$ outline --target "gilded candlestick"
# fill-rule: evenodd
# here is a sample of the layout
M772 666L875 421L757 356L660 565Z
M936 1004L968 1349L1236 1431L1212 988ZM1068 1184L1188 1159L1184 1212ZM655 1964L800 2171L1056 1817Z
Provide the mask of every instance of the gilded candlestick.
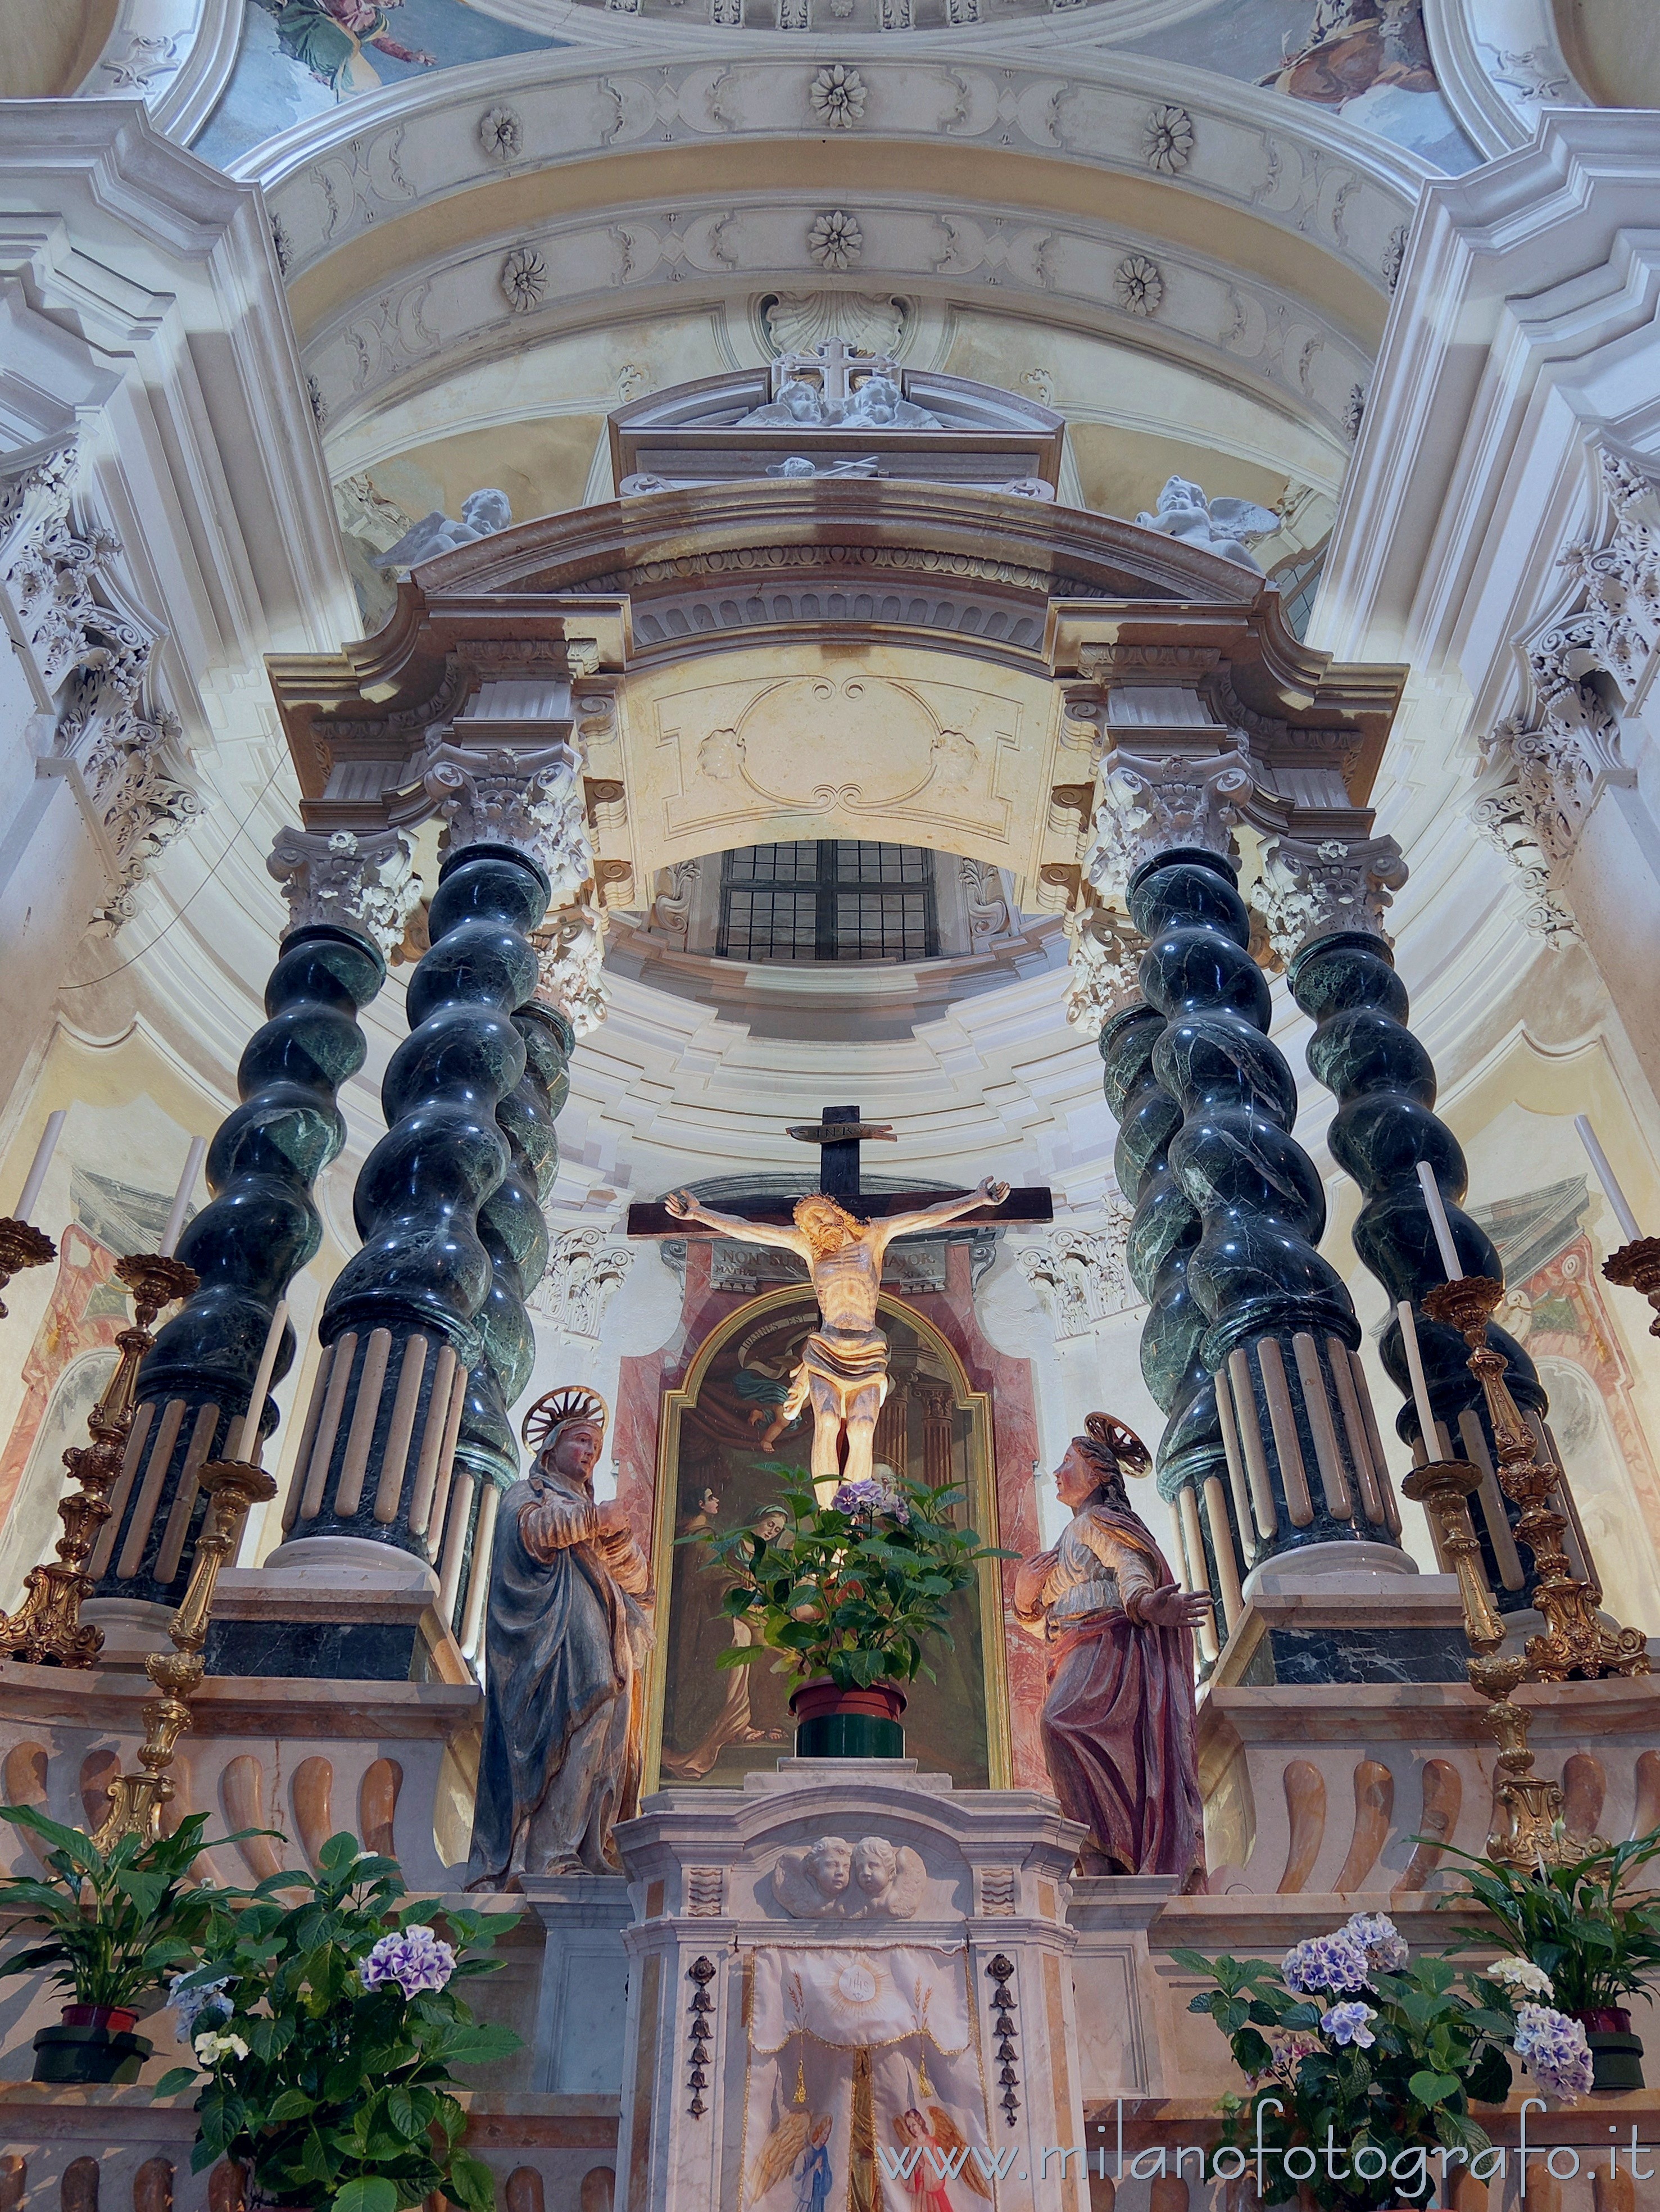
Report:
M1605 1279L1619 1285L1634 1287L1645 1297L1657 1313L1649 1326L1649 1334L1660 1338L1660 1237L1641 1237L1627 1243L1606 1258L1602 1269Z
M57 1247L50 1237L20 1218L0 1218L0 1291L4 1289L15 1275L27 1268L46 1264L57 1256ZM0 1298L0 1318L6 1317L8 1311L3 1298Z
M1566 1835L1561 1786L1533 1776L1528 1712L1512 1702L1511 1693L1528 1674L1528 1662L1523 1656L1499 1656L1506 1635L1480 1568L1480 1550L1467 1503L1481 1484L1481 1470L1465 1461L1432 1461L1414 1468L1401 1485L1406 1495L1424 1505L1436 1528L1443 1555L1451 1561L1459 1583L1466 1636L1473 1654L1466 1667L1471 1686L1490 1705L1487 1722L1499 1747L1494 1781L1496 1825L1486 1844L1489 1857L1517 1866L1572 1863L1595 1847L1594 1841Z
M200 1473L200 1487L211 1501L210 1513L198 1538L184 1597L167 1626L173 1651L149 1654L144 1669L161 1695L141 1707L146 1734L137 1756L143 1773L120 1775L109 1787L111 1810L92 1838L95 1847L107 1852L123 1834L132 1833L149 1842L157 1837L162 1808L177 1793L168 1772L180 1736L192 1724L189 1700L199 1686L204 1670L204 1652L218 1576L225 1562L234 1555L252 1505L275 1497L277 1484L262 1468L246 1461L210 1462Z
M1505 1360L1487 1343L1487 1322L1504 1294L1502 1284L1488 1277L1462 1277L1427 1292L1424 1303L1433 1316L1458 1328L1472 1348L1468 1365L1481 1384L1499 1461L1499 1480L1505 1495L1521 1508L1517 1533L1534 1554L1536 1577L1535 1603L1548 1622L1548 1633L1529 1638L1525 1651L1530 1676L1546 1682L1647 1674L1651 1669L1645 1634L1634 1628L1607 1628L1599 1618L1596 1595L1574 1576L1561 1540L1568 1522L1548 1503L1548 1492L1566 1474L1540 1461L1537 1442L1505 1384Z
M116 1337L120 1359L88 1419L91 1443L66 1451L63 1458L76 1484L57 1509L64 1528L53 1559L33 1568L27 1577L25 1600L15 1613L0 1618L0 1655L22 1662L85 1668L95 1665L103 1645L102 1631L80 1621L80 1606L94 1588L87 1566L110 1510L109 1494L119 1476L133 1419L138 1367L155 1340L150 1328L163 1307L194 1291L199 1279L177 1259L141 1254L118 1260L114 1273L135 1297L135 1322Z

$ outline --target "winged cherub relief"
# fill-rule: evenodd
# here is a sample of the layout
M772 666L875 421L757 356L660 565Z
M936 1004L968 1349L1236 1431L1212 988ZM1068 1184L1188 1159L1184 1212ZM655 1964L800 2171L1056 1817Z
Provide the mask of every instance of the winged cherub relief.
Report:
M926 1869L919 1854L909 1845L896 1845L882 1837L867 1836L854 1844L840 1837L825 1836L802 1850L783 1851L771 1875L774 1898L794 1918L910 1918L918 1909L926 1881Z

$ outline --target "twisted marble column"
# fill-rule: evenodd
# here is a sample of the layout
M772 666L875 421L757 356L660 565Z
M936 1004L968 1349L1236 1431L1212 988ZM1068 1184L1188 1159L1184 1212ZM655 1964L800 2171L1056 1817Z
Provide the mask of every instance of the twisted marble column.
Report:
M446 1527L440 1559L441 1606L470 1656L477 1650L497 1500L519 1475L519 1452L508 1411L528 1385L535 1356L533 1332L525 1302L545 1273L550 1239L542 1206L558 1170L555 1115L569 1089L568 1066L575 1039L565 1018L533 999L513 1017L526 1055L522 1078L496 1108L496 1119L508 1145L509 1164L502 1182L477 1210L478 1237L491 1261L491 1287L479 1316L483 1354L471 1370L458 1431L450 1498L435 1503L432 1525Z
M404 833L317 836L290 830L280 833L270 865L290 903L291 921L265 992L266 1020L251 1039L238 1068L239 1104L214 1135L205 1165L211 1200L183 1231L178 1255L200 1277L200 1286L161 1332L138 1377L137 1411L125 1462L91 1566L97 1581L92 1616L119 1619L125 1607L165 1607L179 1603L206 1502L198 1486L200 1468L228 1454L231 1429L243 1421L271 1318L294 1276L316 1255L322 1236L312 1186L345 1140L337 1091L362 1064L367 1048L357 1016L384 983L386 954L399 939L419 889ZM293 1331L287 1332L275 1372L279 1380L293 1358ZM261 1413L261 1437L275 1425L276 1408L268 1398Z
M507 1410L528 1375L530 1344L523 1298L546 1262L538 1182L551 1154L544 1127L563 1063L553 1067L536 1016L524 1014L539 978L532 937L556 892L569 898L590 871L577 753L564 741L489 750L487 727L466 734L460 721L428 755L426 787L445 823L447 851L429 915L430 945L408 988L410 1036L392 1059L382 1089L389 1129L360 1172L354 1206L363 1243L330 1291L319 1332L325 1349L285 1512L288 1540L272 1563L297 1565L317 1539L348 1540L366 1561L378 1547L404 1552L434 1569L445 1607L465 1628L496 1495L519 1468ZM538 1073L524 1088L532 1049Z
M1502 1281L1502 1264L1490 1239L1461 1207L1468 1181L1464 1157L1454 1134L1433 1112L1438 1085L1429 1054L1407 1027L1409 1001L1380 927L1389 890L1405 878L1398 851L1390 840L1345 841L1304 836L1274 839L1265 848L1263 880L1256 896L1298 1005L1316 1024L1307 1053L1310 1069L1339 1103L1327 1137L1333 1156L1365 1194L1352 1235L1357 1255L1387 1292L1390 1311L1379 1347L1383 1364L1404 1397L1396 1431L1420 1458L1466 1457L1484 1472L1474 1516L1489 1583L1501 1612L1530 1604L1531 1565L1512 1534L1519 1510L1506 1500L1495 1478L1493 1442L1481 1386L1469 1371L1464 1337L1424 1310L1423 1294L1446 1279L1417 1170L1420 1161L1432 1165L1463 1273ZM1548 1403L1529 1356L1507 1333L1489 1323L1487 1342L1506 1358L1508 1386L1525 1414L1541 1421ZM1438 1437L1422 1439L1395 1307L1410 1300Z
M1189 1586L1211 1589L1225 1631L1239 1610L1238 1540L1221 1486L1225 1478L1225 1453L1216 1410L1214 1382L1201 1357L1207 1322L1188 1283L1188 1266L1200 1237L1200 1216L1169 1164L1169 1144L1182 1125L1182 1109L1153 1071L1154 1053L1166 1027L1164 1018L1141 998L1138 990L1109 1016L1100 1036L1105 1099L1119 1124L1114 1170L1120 1189L1134 1209L1127 1245L1128 1270L1150 1305L1140 1345L1140 1364L1150 1394L1169 1419L1156 1455L1159 1493L1174 1505ZM1201 1498L1213 1502L1220 1495L1219 1529L1207 1529L1197 1510Z

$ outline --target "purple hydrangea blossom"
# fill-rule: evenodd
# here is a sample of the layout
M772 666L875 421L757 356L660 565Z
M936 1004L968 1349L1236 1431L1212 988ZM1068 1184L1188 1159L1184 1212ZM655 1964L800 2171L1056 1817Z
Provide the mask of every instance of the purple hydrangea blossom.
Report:
M903 1526L910 1519L909 1508L901 1495L888 1484L876 1478L841 1483L831 1501L833 1510L853 1516L881 1515Z
M210 1982L181 1987L192 1976L182 1972L173 1977L169 1984L169 2005L175 2015L179 2039L185 2043L193 2042L200 2027L207 2027L230 2017L234 2010L233 2002L226 1993L230 1977L223 1977Z
M398 1984L407 1998L422 1992L442 1990L454 1970L457 1960L452 1947L437 1938L430 1926L417 1923L379 1939L359 1968L360 1978L367 1991L392 1981Z
M1281 1963L1281 1973L1288 1987L1300 1994L1351 1992L1371 1987L1371 1970L1366 1954L1346 1929L1329 1936L1303 1940L1288 1950Z
M1406 1966L1409 1955L1408 1946L1387 1915L1380 1913L1358 1913L1352 1916L1342 1932L1359 1948L1373 1969L1385 1972L1398 1972Z
M1593 2063L1583 2025L1552 2008L1523 2002L1517 2007L1515 2050L1542 2089L1570 2104L1591 2089L1593 2076Z
M1328 2008L1322 2022L1323 2033L1339 2045L1371 2048L1377 2039L1369 2030L1368 2023L1377 2016L1373 2008L1358 2001L1341 2002Z

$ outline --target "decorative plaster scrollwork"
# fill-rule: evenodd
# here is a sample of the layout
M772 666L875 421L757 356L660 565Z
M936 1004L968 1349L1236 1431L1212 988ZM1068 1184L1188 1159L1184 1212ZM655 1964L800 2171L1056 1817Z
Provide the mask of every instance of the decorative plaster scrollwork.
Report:
M409 916L418 902L423 884L412 869L413 842L406 831L313 833L285 826L277 836L266 868L281 886L291 912L284 936L301 928L328 924L368 934L388 957L403 939Z
M1621 750L1618 720L1603 692L1628 698L1643 681L1660 637L1660 481L1642 461L1605 445L1596 449L1600 526L1594 536L1571 543L1560 559L1579 604L1536 632L1525 652L1533 704L1502 720L1481 744L1474 822L1511 860L1528 900L1528 927L1558 943L1572 933L1572 917L1554 889L1557 869L1571 857L1603 783L1631 780Z
M649 927L685 946L689 933L692 902L702 870L701 860L694 858L671 865L660 872L660 888L653 900Z
M1039 1291L1051 1315L1057 1340L1089 1336L1099 1322L1145 1304L1128 1270L1127 1243L1134 1211L1120 1199L1109 1200L1107 1227L1098 1231L1055 1227L1042 1243L1023 1248L1018 1255L1024 1273Z
M0 574L40 684L53 695L55 708L51 757L73 768L112 878L91 919L94 927L112 935L130 918L149 864L205 810L191 782L179 722L167 708L148 699L153 648L159 631L128 613L133 593L118 586L113 572L124 549L112 532L76 518L72 503L77 459L73 441L14 456L0 480Z
M1100 799L1084 869L1088 880L1103 896L1122 896L1132 875L1147 860L1177 846L1197 846L1225 854L1232 830L1243 818L1242 799L1251 791L1253 778L1247 757L1238 750L1203 758L1134 755L1120 747L1105 756L1099 769Z
M555 901L568 902L589 879L593 872L579 754L562 740L533 750L493 750L458 744L441 737L429 747L422 773L426 792L446 826L447 850L482 842L506 845L528 854L547 872Z
M1069 982L1065 1008L1067 1020L1085 1037L1096 1038L1110 1018L1140 995L1139 964L1146 943L1124 915L1108 906L1091 904L1068 911L1062 922L1068 945Z
M592 1227L554 1232L550 1240L547 1271L526 1302L532 1311L546 1318L562 1337L587 1342L598 1342L605 1310L636 1257L636 1248L608 1241L608 1232L604 1228Z
M1002 870L996 864L963 858L958 862L958 874L967 908L970 945L977 950L1012 932L1015 922Z
M603 978L605 917L584 886L583 896L554 911L532 935L538 951L539 976L538 996L564 1016L579 1036L591 1032L604 1021L610 1000Z
M1334 836L1319 841L1284 834L1265 842L1262 876L1250 892L1250 903L1262 915L1274 952L1286 963L1310 939L1344 930L1383 934L1383 917L1395 891L1407 881L1407 867L1395 841L1387 837L1347 842Z

